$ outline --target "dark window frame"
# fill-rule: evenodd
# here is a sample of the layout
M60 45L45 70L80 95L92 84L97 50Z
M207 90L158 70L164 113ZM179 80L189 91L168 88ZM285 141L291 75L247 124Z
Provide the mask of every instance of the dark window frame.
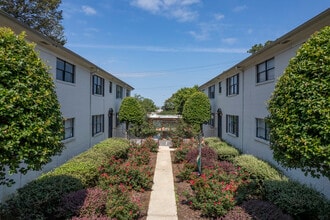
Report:
M235 115L226 115L226 132L234 135L237 137L239 137L239 116Z
M73 138L74 136L74 126L75 122L74 118L70 118L63 120L64 131L64 135L63 140L70 139L68 138ZM68 134L70 135L67 135Z
M116 98L118 99L122 99L123 97L123 87L119 85L116 85Z
M215 85L211 85L213 86L208 87L208 96L210 99L214 99L215 97Z
M266 121L265 119L261 118L256 118L256 137L264 140L269 141L270 139L270 130L269 126Z
M239 74L235 74L235 75L230 77L226 79L226 96L237 95L239 94Z
M102 115L93 115L92 118L92 136L95 136L96 134L103 133L104 131L104 114L100 114Z
M104 96L104 79L101 77L97 75L93 75L92 80L92 94L95 95L100 95Z
M257 64L256 69L256 73L257 83L260 83L274 80L275 78L275 60L276 59L272 58L261 63ZM261 76L264 75L264 77Z
M66 82L73 83L75 83L75 65L74 65L59 58L57 58L56 63L56 79L59 80Z

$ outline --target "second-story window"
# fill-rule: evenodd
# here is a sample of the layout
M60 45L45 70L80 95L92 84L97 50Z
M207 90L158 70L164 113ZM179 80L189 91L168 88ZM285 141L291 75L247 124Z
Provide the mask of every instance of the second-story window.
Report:
M112 83L113 82L109 81L109 93L112 93Z
M213 85L209 87L208 90L208 96L210 99L214 99L215 97L215 85Z
M93 75L93 89L92 87L93 91L92 90L93 94L102 95L104 95L104 79L96 75Z
M257 83L260 83L266 81L273 80L275 77L275 71L274 58L273 58L257 65Z
M122 99L123 97L123 87L122 87L118 85L116 85L116 98L118 99Z
M56 79L59 80L67 82L74 83L75 79L75 67L74 65L67 62L61 59L57 58L56 71Z
M239 74L237 74L233 76L226 79L226 95L228 96L236 94L239 94Z
M219 93L222 93L222 84L223 83L219 82Z

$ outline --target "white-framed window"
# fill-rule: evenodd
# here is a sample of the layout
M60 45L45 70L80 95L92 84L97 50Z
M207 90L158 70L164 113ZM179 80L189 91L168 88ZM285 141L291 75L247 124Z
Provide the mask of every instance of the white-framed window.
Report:
M213 86L208 87L208 96L210 99L214 99L215 97L215 85L211 85Z
M234 135L238 137L239 135L239 116L233 115L226 115L226 132Z
M104 93L104 79L96 75L93 75L92 80L93 81L92 92L93 95L97 94L98 95L102 95L103 97Z
M64 127L64 140L67 139L74 137L74 118L68 118L63 121Z
M269 141L270 139L270 130L268 125L266 121L265 120L265 119L260 118L256 118L256 137L259 138Z
M93 115L92 118L92 136L95 136L96 134L104 132L104 115Z
M236 94L239 94L239 74L237 74L233 76L226 79L226 95L228 96Z
M266 60L267 61L261 63L257 65L257 83L266 82L264 81L274 80L275 76L275 63L274 58L270 58L272 59Z
M118 99L122 99L123 97L123 87L118 85L116 85L116 98Z
M75 81L75 67L74 65L67 62L61 59L57 58L56 69L56 79L59 80L67 82L74 83Z

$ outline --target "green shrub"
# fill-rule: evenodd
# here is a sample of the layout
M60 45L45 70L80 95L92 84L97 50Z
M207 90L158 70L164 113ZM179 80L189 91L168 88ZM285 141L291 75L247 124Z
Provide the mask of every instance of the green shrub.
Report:
M279 207L298 219L330 219L330 204L323 195L313 189L294 181L276 181L270 180L264 182L265 192L265 198L272 202Z
M286 179L278 170L274 168L269 164L251 155L247 155L245 154L234 158L233 160L234 164L240 167L251 174L251 177L254 178L264 180L281 180Z
M61 200L62 196L70 192L76 191L81 189L84 187L79 180L70 176L62 175L58 175L56 176L45 176L35 180L29 183L22 188L18 189L17 193L11 199L7 201L7 204L9 215L18 219L46 219L55 215Z
M151 152L158 152L158 142L153 139L152 137L147 137L149 138L146 138L142 144L145 148L146 146L150 151Z
M234 157L238 156L240 155L240 151L224 142L212 142L208 145L216 151L220 160L223 160L232 161Z
M187 154L190 150L194 148L191 144L183 144L175 150L174 157L174 163L180 163L185 160Z
M217 143L221 142L220 138L216 137L208 137L204 139L205 144L209 146L214 145L212 144Z

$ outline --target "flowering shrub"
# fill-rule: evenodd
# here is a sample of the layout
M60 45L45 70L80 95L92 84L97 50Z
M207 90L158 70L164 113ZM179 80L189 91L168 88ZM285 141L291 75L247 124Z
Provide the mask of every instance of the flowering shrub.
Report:
M158 143L151 137L147 137L149 138L146 138L142 144L142 146L147 148L151 151L149 152L157 152L158 150Z
M190 144L182 144L181 146L176 149L174 156L174 163L180 163L184 161L188 152L194 147Z
M197 173L192 173L190 176L190 180L188 180L194 193L192 194L186 194L188 199L189 203L193 208L201 210L202 214L208 217L218 217L224 215L235 206L236 202L235 198L238 188L242 185L249 183L248 175L244 172L238 168L232 167L226 170L221 167L222 164L218 163L214 168L210 169L204 169L202 174L198 177Z
M214 167L215 164L218 158L218 156L216 152L211 148L207 146L201 148L201 163L203 168L208 167ZM186 155L186 158L185 158L187 162L192 164L196 164L196 160L199 153L199 152L198 148L191 148Z
M137 145L130 148L128 154L128 161L132 163L132 164L137 166L146 165L149 163L150 159L150 149L145 146L141 146Z

